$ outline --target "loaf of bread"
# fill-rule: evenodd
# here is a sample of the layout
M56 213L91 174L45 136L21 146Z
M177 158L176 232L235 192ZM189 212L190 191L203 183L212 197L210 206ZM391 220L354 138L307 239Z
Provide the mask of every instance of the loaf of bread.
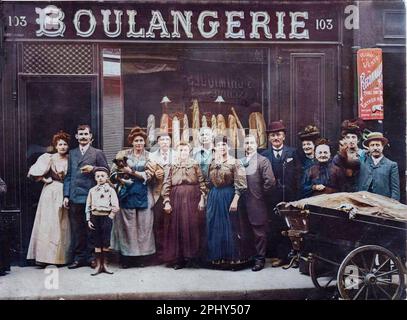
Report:
M189 135L190 137L189 128L188 118L187 114L184 114L183 123L182 140L182 141L187 142L189 142Z
M265 121L263 115L259 112L254 112L249 115L249 129L250 134L254 135L256 138L258 144L258 148L266 148L267 146L267 138Z
M180 142L180 121L179 121L177 116L174 116L172 120L172 133L173 147L175 150L178 146Z
M231 142L231 146L235 149L237 149L239 146L238 127L236 119L233 115L229 114L228 118L229 136Z
M147 119L147 146L148 148L152 146L155 140L155 125L156 127L155 120L155 116L152 114L150 114Z
M213 114L211 118L211 128L214 135L218 134L217 133L217 125L216 116Z
M195 147L199 145L199 138L200 118L200 114L198 102L195 98L193 101L192 108L192 130L193 144Z
M170 120L168 114L164 113L163 113L161 117L160 124L160 131L165 131L169 132L170 126Z
M216 134L219 135L226 135L226 128L227 128L225 119L223 115L218 113L216 121L217 123L217 130Z

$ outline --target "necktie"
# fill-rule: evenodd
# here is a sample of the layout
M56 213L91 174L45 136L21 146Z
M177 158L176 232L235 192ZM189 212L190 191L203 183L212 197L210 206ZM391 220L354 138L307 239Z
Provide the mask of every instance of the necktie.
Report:
M273 149L276 154L276 158L279 159L281 158L281 155L282 149Z
M163 155L163 160L165 164L167 161L167 155L165 152Z
M280 151L277 151L277 157L276 155L277 159L280 159L281 158Z
M84 152L85 154L84 148L79 149L81 150L81 154L84 155Z

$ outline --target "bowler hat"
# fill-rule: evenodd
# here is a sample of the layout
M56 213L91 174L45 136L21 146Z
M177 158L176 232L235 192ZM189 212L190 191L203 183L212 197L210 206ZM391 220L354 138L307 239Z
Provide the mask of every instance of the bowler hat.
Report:
M105 167L94 167L93 171L94 175L96 172L104 171L103 172L107 173L108 176L109 174L109 169Z
M280 121L275 121L271 123L268 129L268 131L269 133L282 131L285 132L286 132L286 129L282 120L278 120Z
M388 139L384 137L382 133L380 132L371 132L366 136L366 140L362 141L364 142L362 143L365 148L368 148L370 142L376 140L378 140L382 142L384 146L388 144Z

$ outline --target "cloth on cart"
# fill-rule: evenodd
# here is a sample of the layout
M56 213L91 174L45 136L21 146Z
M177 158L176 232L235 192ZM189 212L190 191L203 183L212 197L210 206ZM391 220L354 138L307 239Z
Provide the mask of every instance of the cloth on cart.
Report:
M292 206L300 209L304 209L306 205L310 205L333 209L340 210L349 213L376 216L393 219L407 221L407 206L393 199L383 196L365 191L349 193L344 192L331 194L325 194L307 198L297 201L287 203L286 207Z

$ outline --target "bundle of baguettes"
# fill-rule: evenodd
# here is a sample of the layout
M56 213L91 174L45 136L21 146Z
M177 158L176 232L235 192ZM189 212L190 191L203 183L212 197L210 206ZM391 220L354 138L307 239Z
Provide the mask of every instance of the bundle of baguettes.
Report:
M259 112L254 112L249 115L249 132L256 137L258 145L258 148L267 148L267 138L265 121L263 115Z

